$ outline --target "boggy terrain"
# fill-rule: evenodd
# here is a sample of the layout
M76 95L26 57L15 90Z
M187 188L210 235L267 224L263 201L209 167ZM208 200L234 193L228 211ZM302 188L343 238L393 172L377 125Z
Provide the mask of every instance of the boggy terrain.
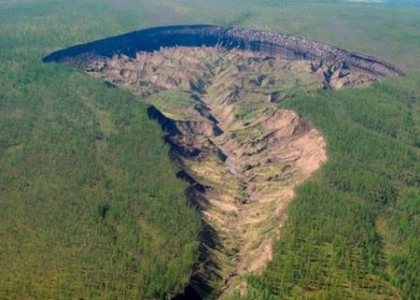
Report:
M219 291L230 291L241 287L235 277L260 270L271 257L271 246L286 218L284 211L292 197L294 187L304 181L326 161L325 142L319 132L309 126L307 121L291 111L277 108L276 103L299 92L308 92L326 85L324 74L314 69L314 64L307 61L291 61L235 50L228 51L216 48L166 48L154 53L138 53L134 59L123 56L99 59L86 66L86 71L95 76L103 77L112 84L126 88L144 98L150 104L149 115L158 120L167 133L166 139L172 146L172 154L179 164L179 176L191 182L191 187L187 192L188 198L200 209L206 229L201 236L203 256L196 269L196 289L201 290L199 282L203 280ZM347 82L368 81L369 76L361 75L356 79ZM351 73L346 78L353 78Z

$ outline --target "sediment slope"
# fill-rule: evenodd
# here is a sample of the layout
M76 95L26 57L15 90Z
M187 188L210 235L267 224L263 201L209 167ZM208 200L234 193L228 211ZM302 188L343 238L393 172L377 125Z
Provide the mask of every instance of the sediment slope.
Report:
M237 276L260 270L271 257L271 244L285 220L284 209L292 198L294 187L309 177L326 159L325 142L321 135L293 111L278 109L275 103L302 91L308 92L323 87L324 78L312 71L310 62L292 61L235 50L228 51L216 48L178 48L165 48L155 53L138 53L134 59L124 56L98 60L86 66L86 71L93 75L101 77L116 85L126 88L146 99L150 103L149 115L158 120L167 134L166 139L172 146L172 154L180 166L179 176L189 181L192 187L187 192L189 198L201 211L204 224L213 235L202 234L202 251L206 254L197 268L196 288L200 290L199 282L205 280L218 291L227 292L240 288L240 281L234 280Z
M307 121L291 111L278 108L277 103L301 93L307 93L322 88L338 89L363 85L383 77L404 75L402 71L390 64L370 56L354 53L308 40L282 34L252 30L203 25L154 28L70 48L50 54L44 61L63 61L83 68L91 75L103 78L112 86L120 86L138 95L149 104L148 115L157 120L166 132L165 140L171 145L171 154L179 166L178 176L190 182L191 186L186 192L188 198L201 212L203 223L200 260L196 265L190 285L204 296L223 297L235 290L244 291L241 275L259 271L271 257L271 241L279 237L281 227L286 219L285 208L293 197L294 187L307 179L326 161L325 140Z

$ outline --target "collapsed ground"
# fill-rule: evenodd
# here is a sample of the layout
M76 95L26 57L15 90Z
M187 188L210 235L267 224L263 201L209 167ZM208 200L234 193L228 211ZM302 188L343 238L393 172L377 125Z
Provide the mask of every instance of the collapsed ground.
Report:
M106 79L110 84L126 88L139 96L150 104L149 115L157 119L167 133L165 138L172 146L172 153L179 166L178 175L192 183L186 195L201 211L204 227L200 262L196 268L192 284L199 291L203 282L224 295L245 288L239 276L259 271L271 257L271 244L279 235L281 226L286 221L285 208L293 196L294 187L307 179L326 161L325 140L307 121L291 111L277 108L277 103L301 93L307 93L322 88L336 89L366 84L375 79L374 75L350 69L340 62L325 64L321 61L293 61L247 52L204 47L198 48L165 48L153 53L139 52L134 59L119 55L112 58L99 58L84 67L89 74Z

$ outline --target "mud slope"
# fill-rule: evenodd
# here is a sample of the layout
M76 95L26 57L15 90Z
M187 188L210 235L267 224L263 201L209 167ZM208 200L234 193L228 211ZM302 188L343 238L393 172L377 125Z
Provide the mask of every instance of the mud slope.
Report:
M299 93L307 93L322 88L338 89L363 85L386 76L403 75L402 71L387 63L369 56L357 54L303 39L275 33L204 25L169 27L146 30L70 48L50 55L44 61L63 61L84 68L88 74L105 79L109 84L125 88L138 95L149 104L148 115L159 122L166 133L165 139L171 146L171 153L179 166L178 176L190 182L191 186L186 192L188 198L201 212L203 223L200 260L196 265L190 286L204 297L223 298L235 291L246 292L242 275L261 270L272 255L271 245L273 240L279 237L280 229L286 220L285 209L293 197L294 188L310 177L326 160L325 143L323 137L302 118L291 111L278 108L278 103Z
M201 211L204 224L215 233L216 238L202 237L203 251L206 255L197 269L200 279L207 282L221 292L229 292L240 287L240 280L235 280L237 276L258 271L271 257L271 244L285 220L284 209L292 198L294 187L304 181L326 160L325 143L321 135L304 120L291 111L278 109L274 102L292 96L297 92L307 92L323 87L324 78L313 72L311 62L291 61L235 50L228 51L215 48L177 48L163 49L154 53L138 53L134 59L123 56L98 60L86 66L86 70L92 75L104 78L111 83L128 89L146 99L150 104L149 115L158 120L167 134L166 140L172 145L173 154L180 166L179 176L189 181L193 187L187 192L190 199Z

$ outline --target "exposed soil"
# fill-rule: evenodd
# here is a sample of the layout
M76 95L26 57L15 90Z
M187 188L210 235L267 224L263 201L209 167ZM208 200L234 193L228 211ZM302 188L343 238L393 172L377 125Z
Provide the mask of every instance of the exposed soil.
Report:
M138 53L134 59L124 56L116 56L112 59L102 58L85 67L91 75L102 77L112 84L126 88L146 99L150 103L149 115L158 120L167 134L166 139L172 146L172 152L180 167L179 176L190 182L193 188L188 191L189 199L201 210L203 221L211 233L202 234L202 251L206 253L196 270L201 282L206 282L220 292L220 297L240 287L240 275L259 271L272 256L271 244L279 235L281 227L286 220L285 209L293 197L293 188L304 181L326 161L325 142L322 136L303 119L291 111L277 108L276 102L293 96L299 92L307 92L324 87L326 82L322 66L314 67L313 63L306 61L291 61L235 50L228 51L217 48L187 48L180 47L163 49L154 53ZM355 82L351 77L366 83L372 79L371 75L348 73L347 82Z
M205 25L155 27L60 50L45 57L43 61L63 61L83 68L93 76L104 78L108 85L122 87L138 95L149 103L148 115L159 122L166 133L165 139L171 146L171 153L179 166L178 176L191 184L186 193L187 198L201 211L203 223L199 261L196 265L190 285L176 299L197 297L196 290L203 297L222 298L234 291L244 292L247 288L241 275L260 271L272 255L271 242L279 237L281 228L286 220L285 209L294 195L294 188L310 177L326 160L325 140L307 121L291 111L278 108L278 102L319 89L339 89L364 85L383 77L404 75L403 71L388 63L372 56L352 52L301 38L278 33Z

